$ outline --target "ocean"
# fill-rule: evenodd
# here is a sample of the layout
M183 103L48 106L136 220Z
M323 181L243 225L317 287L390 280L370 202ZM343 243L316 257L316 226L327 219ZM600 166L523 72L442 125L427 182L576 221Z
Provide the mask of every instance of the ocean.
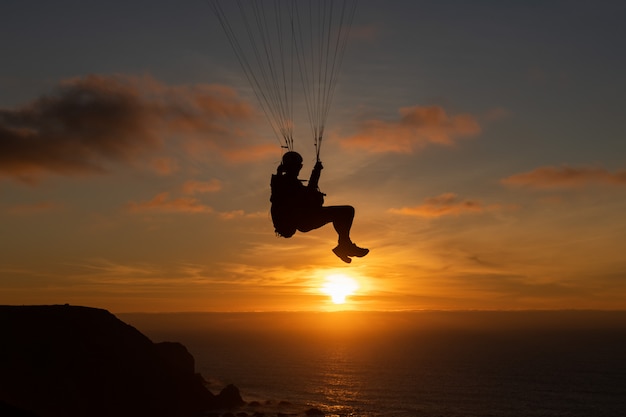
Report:
M478 311L421 311L417 312L231 313L119 314L119 318L135 327L156 342L175 341L182 342L195 357L197 370L209 381L211 391L216 392L231 382L240 389L243 399L255 405L243 407L241 413L304 416L307 409L316 408L328 416L380 417L565 417L626 417L626 312L559 311L482 312Z

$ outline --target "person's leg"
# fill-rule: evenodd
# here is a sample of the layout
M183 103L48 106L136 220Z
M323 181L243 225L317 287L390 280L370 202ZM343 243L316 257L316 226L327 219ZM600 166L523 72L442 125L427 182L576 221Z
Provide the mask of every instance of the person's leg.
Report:
M356 210L351 206L331 206L329 207L325 207L326 213L332 220L333 225L338 235L338 244L332 251L347 264L351 262L350 256L364 257L369 251L368 249L358 247L351 241L350 232Z
M331 222L338 235L338 239L340 244L350 243L350 233L355 211L352 206L329 206L327 207L322 207L318 210L305 214L300 222L298 229L302 232L307 232L321 227Z
M351 241L350 232L356 210L351 206L328 206L307 214L303 218L298 228L299 231L306 232L323 226L328 223L332 223L338 235L338 245L332 251L347 264L351 262L350 256L354 256L361 257L366 255L370 250L358 247Z
M336 255L345 262L350 263L351 261L350 257L354 256L361 257L366 256L370 249L361 248L352 242L350 236L350 232L356 210L351 206L334 206L329 208L333 209L333 224L338 235L338 245L332 250Z
M352 226L355 213L355 209L351 206L344 205L346 206L335 206L323 207L322 209L325 214L331 221L336 232L337 232L339 245L345 245L351 243L350 232Z

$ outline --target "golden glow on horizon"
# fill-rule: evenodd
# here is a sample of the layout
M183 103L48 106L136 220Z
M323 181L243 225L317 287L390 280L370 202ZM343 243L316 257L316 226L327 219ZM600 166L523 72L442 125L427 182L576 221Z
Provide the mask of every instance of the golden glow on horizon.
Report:
M330 296L334 304L345 304L347 296L354 294L359 287L358 283L355 279L343 274L334 274L326 277L326 283L321 287L322 292Z

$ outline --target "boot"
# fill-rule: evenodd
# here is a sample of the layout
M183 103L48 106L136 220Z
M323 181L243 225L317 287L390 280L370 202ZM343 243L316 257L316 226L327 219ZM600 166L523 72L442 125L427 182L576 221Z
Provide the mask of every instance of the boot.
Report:
M355 244L351 242L347 243L341 243L332 250L340 259L349 264L351 261L350 257L354 256L359 257L363 257L369 253L369 249L359 247Z
M343 261L347 263L349 263L352 261L351 258L347 257L349 256L343 252L343 248L340 246L338 246L331 250L335 253L336 257L337 256Z
M351 242L350 244L345 246L344 253L350 256L363 257L369 253L369 249L365 248L361 248L359 247L355 244Z

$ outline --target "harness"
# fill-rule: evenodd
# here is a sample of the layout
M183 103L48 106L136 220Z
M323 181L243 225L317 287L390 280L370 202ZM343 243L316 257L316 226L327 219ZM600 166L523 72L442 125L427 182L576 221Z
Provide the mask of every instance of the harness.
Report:
M312 211L322 207L324 203L324 195L319 190L304 186L299 180L283 175L273 174L271 178L271 195L270 199L271 205L271 216L277 236L289 238L295 234L302 217L310 215Z

